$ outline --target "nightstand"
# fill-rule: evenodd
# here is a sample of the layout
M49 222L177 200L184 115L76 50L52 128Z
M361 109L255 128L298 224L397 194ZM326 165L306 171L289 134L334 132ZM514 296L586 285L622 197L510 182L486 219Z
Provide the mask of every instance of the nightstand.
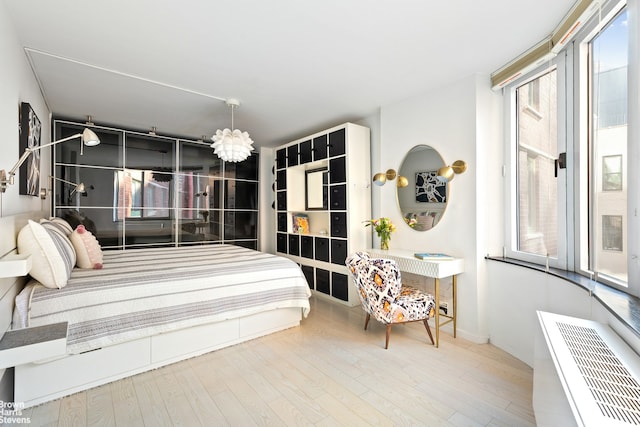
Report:
M67 336L68 322L61 322L53 324L26 328L7 331L0 341L0 369L16 366L66 354Z

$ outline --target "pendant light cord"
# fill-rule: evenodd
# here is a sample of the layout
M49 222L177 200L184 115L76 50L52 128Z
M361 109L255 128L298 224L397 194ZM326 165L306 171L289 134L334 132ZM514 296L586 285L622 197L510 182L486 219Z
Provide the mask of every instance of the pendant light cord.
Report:
M235 105L231 105L232 119L231 131L235 130L234 129L234 115Z

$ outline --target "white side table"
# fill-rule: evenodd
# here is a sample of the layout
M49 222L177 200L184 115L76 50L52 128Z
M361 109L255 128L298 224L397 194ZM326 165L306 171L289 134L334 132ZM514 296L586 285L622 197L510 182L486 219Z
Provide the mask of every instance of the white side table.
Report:
M61 322L59 323L6 331L0 340L0 369L16 366L66 354L68 322Z
M435 346L439 347L439 335L440 327L452 322L453 324L453 336L456 337L457 307L457 275L464 272L464 260L460 258L455 258L452 260L423 260L419 259L414 256L415 251L396 249L383 250L377 249L368 249L369 253L377 257L395 260L400 270L406 272L423 276L435 279L435 302L436 306L435 315ZM452 276L452 303L451 314L440 314L440 279ZM441 322L440 317L444 317L448 320Z

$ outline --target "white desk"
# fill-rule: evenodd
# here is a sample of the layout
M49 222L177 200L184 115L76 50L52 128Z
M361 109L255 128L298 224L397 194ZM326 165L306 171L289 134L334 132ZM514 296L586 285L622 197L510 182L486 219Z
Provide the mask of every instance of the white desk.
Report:
M436 335L435 342L437 348L439 345L439 335L440 327L452 322L453 324L453 336L456 337L457 308L457 275L464 272L464 260L460 258L455 258L452 260L423 260L419 259L414 256L415 251L394 249L385 250L375 249L368 249L369 253L378 257L391 259L396 261L400 270L406 272L423 276L435 279L435 302L436 306L435 315L435 331ZM440 314L440 278L452 277L452 301L451 314ZM441 323L440 317L444 317L448 319Z

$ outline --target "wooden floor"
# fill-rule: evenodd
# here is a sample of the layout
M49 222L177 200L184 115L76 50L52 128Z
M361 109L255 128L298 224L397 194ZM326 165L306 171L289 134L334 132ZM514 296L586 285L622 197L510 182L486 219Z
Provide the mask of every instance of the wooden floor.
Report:
M532 409L532 368L491 345L477 345L442 332L439 348L431 347L422 322L395 326L392 331L389 349L384 349L385 327L372 320L368 331L363 330L364 316L360 307L350 308L312 297L312 310L301 326L109 384L48 403L24 410L22 416L31 418L31 426L238 426L268 425L321 426L521 426L536 425Z

